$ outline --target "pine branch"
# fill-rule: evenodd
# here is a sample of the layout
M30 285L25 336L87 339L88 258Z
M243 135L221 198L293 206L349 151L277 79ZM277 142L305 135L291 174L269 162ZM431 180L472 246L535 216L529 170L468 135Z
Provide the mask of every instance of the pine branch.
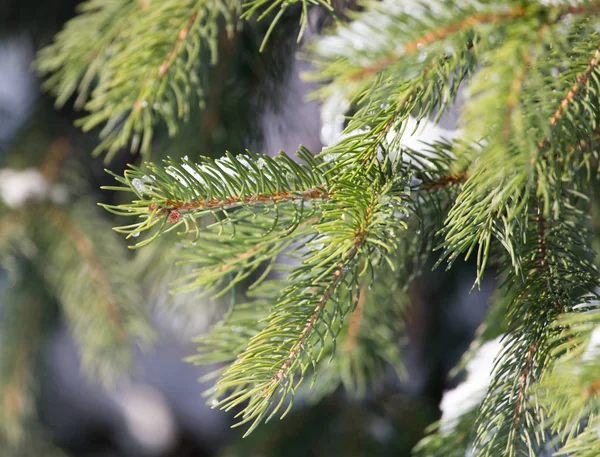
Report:
M459 421L454 427L452 433L443 433L439 431L439 423L435 423L425 431L430 433L418 443L413 450L414 457L463 457L470 454L474 423L476 419L476 411L474 410L462 416Z
M555 352L559 357L553 371L544 378L539 390L540 401L548 410L548 426L557 435L555 440L559 449L556 455L575 455L579 457L589 457L598 451L597 433L598 423L597 417L598 381L598 355L596 346L589 338L597 326L595 297L590 297L591 301L582 303L580 309L568 314L561 319L561 324L565 325L567 329L562 335L561 347Z
M331 0L276 0L272 1L268 0L247 0L244 4L245 10L241 17L245 19L250 19L257 16L257 21L260 21L266 17L275 10L279 8L266 33L261 44L260 51L263 51L274 29L287 10L297 4L301 5L302 12L300 18L300 28L297 40L299 43L309 23L309 9L311 5L320 6L334 14L334 10L331 4Z
M268 315L281 291L290 285L289 280L271 280L263 282L248 294L250 300L233 304L222 320L213 327L208 333L195 338L195 342L199 344L197 354L188 358L187 361L199 365L227 363L229 365L218 369L214 374L221 374L247 346L250 339L266 327L265 319ZM208 393L214 393L212 389Z
M43 290L26 287L38 278L22 260L18 280L9 287L4 297L0 314L0 340L3 349L0 359L0 442L5 441L11 447L21 447L29 439L28 434L29 427L36 417L35 402L37 391L36 373L41 341L44 331L45 312L43 303L46 298Z
M387 365L399 366L398 342L401 326L391 324L389 317L401 311L402 293L373 305L379 287L395 276L386 269L400 269L402 287L415 275L442 228L442 261L477 252L477 285L493 252L501 267L500 303L494 305L506 333L484 404L460 420L460 438L451 443L438 432L421 448L435 455L461 455L469 443L478 457L533 455L540 452L554 433L571 451L589 440L589 429L577 425L596 422L592 406L598 382L585 362L583 345L598 321L580 313L578 306L596 297L597 273L588 250L587 193L592 169L598 159L596 144L600 112L597 25L588 15L600 13L599 2L552 4L483 3L472 1L390 7L389 2L368 2L357 20L315 46L312 55L320 71L317 79L333 80L320 94L337 93L354 105L342 139L315 157L301 149L301 164L282 154L274 158L250 154L194 163L187 159L128 170L113 189L135 193L137 201L107 208L121 216L138 217L133 224L116 229L133 237L149 232L135 247L145 246L160 235L182 227L186 244L183 262L198 268L182 278L183 289L200 288L220 294L256 275L262 265L268 271L284 254L300 258L281 292L261 275L254 283L271 289L254 302L235 304L214 332L200 340L200 355L193 361L226 363L213 394L220 408L240 408L239 424L250 424L249 433L262 421L288 411L305 376L312 368L318 394L341 386L360 395ZM463 90L466 99L459 121L464 139L434 144L419 152L401 147L409 120L437 122ZM201 13L193 12L177 21L178 34L151 67L160 79L174 72ZM289 2L251 1L245 15L275 12L273 25L294 2L306 6L321 0ZM575 386L560 391L560 367L582 366ZM96 113L91 125L109 120L109 131L121 120ZM564 404L574 391L583 399L572 408ZM148 141L153 119L144 117L144 141ZM547 383L559 392L546 397L539 390ZM136 129L125 122L121 144ZM398 235L408 227L415 236ZM206 217L215 218L201 228Z
M399 61L403 58L420 50L427 46L446 39L453 34L463 33L477 26L488 24L492 24L525 16L526 10L521 7L508 8L508 11L498 12L476 13L471 14L467 13L466 17L438 28L430 30L423 35L412 39L403 45L402 53L400 54L393 52L386 57L364 68L358 70L351 77L356 80L371 76L382 71L394 63Z
M560 74L560 83L559 90L566 92L548 122L552 135L541 140L538 144L539 149L546 152L545 157L552 153L552 158L556 159L564 145L568 145L566 151L573 152L573 145L585 145L590 146L595 138L595 133L598 128L598 120L594 116L598 88L597 77L598 71L597 67L600 47L592 50L593 43L589 41L579 43L575 41L568 50L576 62L575 68ZM552 56L555 61L559 58L565 58L566 50L556 56ZM562 145L551 142L553 138L562 139ZM584 30L589 29L589 24L583 24ZM585 68L582 68L582 63L585 63ZM579 113L587 113L583 116ZM593 51L593 56L589 57Z
M280 206L294 208L294 226L298 222L304 206L310 202L323 201L331 197L328 187L329 179L323 174L327 167L322 160L314 157L306 150L300 149L299 156L305 163L300 165L283 153L275 157L254 154L235 156L228 154L225 158L214 161L207 158L199 165L184 158L181 163L167 159L165 169L153 164L148 164L147 171L131 166L123 177L114 177L126 187L107 187L107 189L134 192L140 199L131 203L117 206L105 205L107 209L120 215L143 218L141 222L118 228L120 232L132 235L157 227L154 234L149 238L138 243L136 247L145 246L162 233L184 224L187 233L192 227L198 233L197 219L209 215L214 215L224 223L239 217L247 217L247 213L234 210L262 208L277 213Z
M73 245L90 272L97 295L104 298L102 300L107 318L112 328L112 332L117 340L122 344L126 342L127 337L123 325L122 318L105 270L100 260L96 257L92 243L82 231L75 225L73 220L68 220L65 214L60 212L53 212L48 215L51 222L55 224L67 237Z
M556 455L575 455L578 457L592 457L598 454L600 448L598 444L598 427L600 426L596 411L590 417L589 423L586 424L584 430L574 438L570 440L558 451Z
M467 256L476 249L479 268L478 283L485 267L492 236L500 238L513 259L515 268L519 269L512 234L519 232L524 223L524 206L531 191L542 197L543 214L548 214L553 200L553 190L548 180L540 178L540 163L553 159L549 167L569 167L575 158L569 153L553 151L573 151L572 145L579 143L582 138L589 138L596 121L591 109L585 109L588 119L578 116L577 124L570 123L568 135L559 134L552 121L563 102L556 100L555 91L566 84L562 78L548 77L547 60L564 59L561 48L572 48L572 35L562 36L544 26L529 31L530 38L519 35L513 44L507 43L488 58L492 63L478 74L472 84L475 97L465 108L465 127L474 142L483 137L488 144L479 152L468 143L456 152L468 162L473 160L469 170L469 177L447 221L444 257L451 262L465 250ZM546 52L550 43L557 49L552 57L547 57ZM522 49L516 55L521 57L515 61L515 48ZM585 65L585 72L590 71L589 60ZM579 74L575 81L587 80ZM499 76L499 83L494 81L494 76ZM523 86L524 77L528 85ZM464 224L468 220L476 223ZM588 88L595 93L596 88Z
M248 285L249 291L259 285L267 276L282 254L287 258L295 251L303 248L309 235L314 232L313 227L321 218L315 208L307 209L305 214L297 215L295 208L279 209L277 216L277 226L283 228L276 230L272 229L274 215L270 213L261 214L249 213L245 219L237 218L235 225L224 227L220 224L202 232L192 246L186 246L178 257L180 263L190 265L194 267L190 273L177 279L175 292L200 289L203 295L210 294L216 298L222 296L242 281L248 278L262 266L266 269ZM265 227L272 227L265 231Z
M450 157L446 155L450 144L438 144L423 152L404 150L399 161L400 175L412 176L410 194L402 196L408 210L403 220L407 225L407 229L393 230L389 234L397 240L397 247L390 257L392 261L388 268L381 267L374 271L374 278L366 278L359 289L356 308L335 342L330 341L321 361L315 370L318 374L315 385L311 387L310 398L315 401L332 392L341 385L350 396L360 398L368 391L380 388L391 366L399 376L403 376L402 353L402 342L405 338L403 321L404 313L408 301L407 290L413 279L420 275L434 245L435 239L456 189L448 188L455 183L447 177ZM341 346L342 350L336 350L336 346Z
M297 387L296 375L302 376L310 365L316 364L322 354L324 341L337 337L343 317L354 307L354 293L345 294L347 288L354 289L373 261L382 262L393 245L393 240L387 239L387 228L391 222L380 213L390 211L389 205L378 202L379 198L391 190L392 186L379 187L376 182L364 188L346 181L329 202L322 206L322 220L314 227L320 236L310 243L312 252L302 265L294 270L291 277L292 283L279 297L267 320L268 325L252 338L246 349L226 371L217 384L216 393L220 396L227 395L219 404L227 410L247 400L240 423L252 422L249 432L262 420L271 417L278 412ZM392 208L401 208L397 203Z
M541 210L535 204L527 243L522 250L524 278L510 271L505 286L508 301L509 333L504 341L504 349L496 364L493 381L479 414L477 438L474 445L478 456L494 456L503 451L508 456L520 455L534 452L542 446L547 438L544 429L532 428L531 424L543 424L546 411L536 399L533 387L551 368L551 354L560 343L561 327L555 325L560 314L570 310L584 299L586 292L592 289L597 280L597 272L585 254L579 251L587 244L587 233L583 225L581 212L564 198L560 218L547 221L540 216Z
M408 176L414 171L415 196L406 194L407 188L401 181L389 187L389 194L396 198L385 196L378 201L391 214L383 217L396 228L385 231L386 244L391 238L399 243L390 253L388 265L377 268L373 273L376 280L363 276L360 284L349 285L348 289L338 286L332 294L340 304L357 304L350 320L338 324L332 316L328 318L334 328L328 327L332 337L326 340L326 345L318 351L322 361L314 367L316 382L309 395L314 401L343 384L351 395L360 396L364 394L367 381L379 383L390 365L402 373L398 343L402 336L401 316L406 301L405 292L406 285L419 272L429 252L432 237L443 220L434 216L442 205L434 194L445 194L446 189L439 185L427 192L427 199L419 193L419 182L435 181L447 171L447 157L441 144L437 157L411 152L419 166L415 170L411 164L400 161L389 176ZM198 339L201 344L198 355L190 359L195 363L231 362L246 346L248 338L264 344L263 331L269 331L268 319L258 319L273 311L273 304L282 300L267 280L255 292L261 297L258 301L234 305L226 318L209 334ZM311 300L312 306L305 307L305 322L296 324L302 339L285 354L281 353L285 370L271 373L270 382L283 381L284 371L293 369L294 358L301 357L300 352L321 318L314 312L323 313L323 302ZM330 200L324 202L321 210L332 207L341 212L331 221L346 220L353 205L334 203L337 198L346 199L333 192ZM248 249L244 243L240 245L239 239L251 241L254 237L246 237L235 222L235 234L229 244L226 230L221 241L226 247L238 245L240 249ZM405 237L402 231L403 223L397 220L402 211L401 200L410 206L412 216L408 220L411 235ZM317 237L302 244L315 245L319 253L323 248L323 238ZM315 225L315 230L328 217L321 214L318 220L306 220L305 224ZM224 393L218 389L209 391L214 402ZM311 296L318 292L311 282L306 284L306 289ZM272 241L268 238L264 241L252 242L250 250ZM329 278L335 283L338 279L337 273L342 271L338 265ZM302 296L288 300L287 307L303 300ZM296 279L287 279L287 290L295 287ZM288 252L284 255L302 256L302 250ZM328 294L328 288L321 290L321 299ZM263 298L263 286L268 287L269 293ZM245 386L233 390L241 395ZM341 346L344 350L336 351L336 346ZM338 188L348 189L347 183ZM235 364L228 369L237 371ZM328 246L333 241L326 237ZM307 266L305 272L313 272ZM298 236L299 228L293 235Z
M38 70L43 74L52 74L45 86L56 93L58 105L64 104L75 91L79 92L77 106L84 106L90 114L79 122L85 132L105 123L100 135L102 141L95 152L107 151L109 160L119 148L128 147L148 154L154 130L159 120L166 124L172 136L178 131L177 123L187 118L194 97L201 102L204 96L204 88L207 70L200 63L208 55L211 62L216 60L220 18L224 19L231 33L241 3L237 0L172 0L147 3L118 0L108 1L90 0L81 7L81 14L69 22L53 44L41 52L38 61ZM92 84L97 83L89 97Z
M61 306L70 329L80 349L82 364L88 374L97 376L103 382L112 382L114 375L129 367L133 344L142 344L148 341L152 334L145 319L144 301L139 293L133 273L128 267L129 261L118 238L108 230L107 223L91 210L88 202L80 201L72 204L68 211L53 207L40 213L37 220L32 224L38 249L31 258L33 264Z
M360 17L366 26L376 28L385 23L389 30L380 31L380 35L393 32L402 45L391 50L385 48L373 49L377 45L365 46L361 49L354 48L340 54L351 54L347 58L356 59L357 55L366 58L361 60L362 65L356 65L353 70L343 73L343 77L355 81L371 78L400 62L405 62L413 55L439 44L445 45L456 36L467 36L484 32L486 28L499 29L505 27L508 21L517 21L521 19L528 19L538 16L543 18L545 24L556 24L566 16L591 15L600 11L600 7L595 2L583 3L579 5L564 4L517 6L507 4L491 3L483 5L479 3L436 2L435 7L427 3L411 4L410 9L401 7L391 12L394 16L394 21L381 21L381 15L390 15L389 5L370 3L370 16L363 13ZM351 24L349 28L355 37L365 30ZM340 53L336 46L335 53ZM330 39L326 45L331 46Z
M573 85L553 115L549 122L550 126L554 126L560 119L567 108L572 102L577 93L578 90L586 86L591 74L593 74L596 69L600 55L600 47L596 49L585 73L578 75L576 79L576 84Z
M350 117L341 140L324 151L325 157L334 157L336 163L331 172L335 172L345 167L352 167L352 163L358 160L364 167L376 166L382 155L386 153L396 158L400 155L402 135L406 133L406 122L409 116L415 117L418 122L430 116L434 116L434 122L453 104L463 81L467 80L476 68L476 54L462 42L452 54L426 56L424 60L391 68L384 77L373 77L364 87L348 84L338 86L339 74L347 70L337 60L333 62L317 48L315 57L320 68L318 78L335 78L336 83L325 86L321 94L326 95L332 90L340 91L356 102L357 112Z
M403 317L408 301L404 280L410 275L401 276L400 272L392 272L389 266L383 266L374 271L375 279L364 276L358 286L347 294L354 293L354 298L346 298L357 304L335 340L328 341L320 361L315 368L315 380L307 394L313 403L343 387L348 397L360 399L368 392L376 392L381 389L391 369L399 376L404 376L401 345L405 337L404 332Z
M303 0L267 2L263 0L247 1L242 15L242 0L169 0L157 2L118 0L89 0L80 6L79 15L72 19L56 37L54 42L39 53L37 68L40 74L48 77L45 87L57 97L56 104L61 107L77 92L75 107L86 109L89 113L78 122L85 132L102 125L100 136L101 141L95 152L107 151L107 161L120 149L128 147L147 156L152 142L154 129L161 124L165 124L171 137L176 134L182 121L186 121L194 101L203 106L210 65L217 61L219 36L223 21L230 36L240 19L251 19L260 10L264 10L257 19L262 19L275 9L279 9L265 34L261 51L285 11L296 3L301 5L299 40L307 26L309 5L320 5L333 12L330 0Z
M84 2L79 8L79 17L67 23L65 27L56 37L54 43L40 52L38 63L38 70L45 74L53 73L46 82L46 88L53 91L57 98L56 102L57 106L63 106L74 93L79 92L75 104L76 108L82 108L89 96L92 84L109 57L108 50L118 37L138 8L142 8L142 3L123 0L119 0L108 3L101 0Z

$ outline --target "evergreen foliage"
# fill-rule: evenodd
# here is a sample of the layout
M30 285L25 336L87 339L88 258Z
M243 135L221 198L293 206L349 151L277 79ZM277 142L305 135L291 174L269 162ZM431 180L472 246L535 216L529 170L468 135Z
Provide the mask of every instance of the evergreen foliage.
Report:
M301 147L296 156L246 153L130 165L123 174L110 172L119 184L104 189L124 192L125 198L103 206L125 224L116 228L142 253L171 235L181 243L174 257L186 268L174 283L175 290L215 296L233 292L230 307L211 333L198 337L199 351L191 363L217 363L218 380L209 393L216 407L234 411L249 433L263 422L288 413L307 376L316 399L342 386L357 397L384 380L389 368L401 375L408 286L431 256L449 269L458 257L476 257L475 288L492 266L499 272L497 298L479 343L502 331L502 351L498 354L487 393L478 406L463 415L450 433L435 426L414 451L420 456L532 456L547 452L585 457L600 454L598 411L598 270L592 243L593 186L597 178L600 111L600 2L435 1L418 3L366 0L359 11L348 12L351 22L337 23L305 53L317 68L309 77L322 82L317 96L346 98L352 105L342 137L317 154ZM195 101L203 100L207 63L216 61L220 31L231 34L243 19L271 20L265 41L288 8L301 8L301 32L307 28L309 7L333 8L326 0L280 1L90 0L39 57L38 66L60 106L77 93L76 105L89 111L80 124L87 130L103 125L100 147L110 159L120 147L148 150L160 119L173 135ZM132 263L102 219L76 202L34 214L7 209L0 220L0 260L15 271L24 268L43 278L44 291L59 303L80 345L83 364L111 378L114 367L126 367L129 336L147 338L138 278L129 267ZM410 121L433 124L462 97L459 137L410 149L403 142ZM20 367L20 351L35 353L34 340L21 344L22 332L1 331L8 349L0 362ZM7 434L18 440L20 419L30 414L30 399L17 407L3 403L3 411L15 411ZM26 369L12 369L18 380L0 378L3 389L28 389L33 375ZM37 292L28 291L11 301L21 312L39 313ZM14 227L30 227L25 237L14 237ZM250 289L244 300L234 291L243 285ZM77 306L88 294L93 296L86 310ZM8 307L5 326L16 312Z
M16 455L51 455L54 450L43 441L32 440L29 433L38 427L35 418L35 400L40 378L40 366L38 362L45 338L56 319L55 303L60 304L60 311L79 348L81 364L90 378L108 385L124 375L129 367L134 343L147 343L151 341L153 333L147 322L147 313L126 250L101 214L85 198L70 203L69 208L59 205L37 206L30 204L33 211L3 209L6 214L0 221L0 226L7 234L1 237L0 256L12 282L4 299L2 309L2 352L1 363L2 413L0 443Z

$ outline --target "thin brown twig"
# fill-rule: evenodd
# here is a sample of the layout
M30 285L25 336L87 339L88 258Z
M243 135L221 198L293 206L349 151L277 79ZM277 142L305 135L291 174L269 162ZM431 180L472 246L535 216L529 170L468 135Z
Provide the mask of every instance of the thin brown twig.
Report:
M198 15L198 11L195 11L189 18L178 34L177 39L167 57L161 64L158 69L158 77L163 77L168 71L188 35L191 28ZM133 109L137 111L141 110L145 105L143 100L139 99L133 104ZM147 74L144 79L144 83L151 75Z
M585 73L581 74L576 77L576 83L571 88L550 120L549 124L552 126L558 122L562 116L565 110L577 93L580 88L584 86L589 78L590 74L596 66L600 58L600 45L595 51L593 56L589 63Z
M584 390L582 394L583 397L588 398L592 396L597 394L600 390L600 379L595 379L589 386L589 387Z
M519 389L517 394L517 398L514 411L514 429L517 430L520 422L520 417L522 406L524 400L525 392L528 383L528 379L531 369L531 367L536 346L535 342L530 345L527 353L525 366L521 374L519 381ZM519 448L519 443L515 441L515 448ZM517 434L514 434L516 441Z
M270 388L281 381L296 358L300 350L314 327L315 323L323 308L339 284L348 265L353 259L366 239L367 233L366 226L368 226L372 211L372 205L366 208L364 226L356 231L353 245L345 257L337 266L333 274L333 277L327 288L321 296L311 315L299 335L299 339L291 348L286 359L279 370L264 389L264 396L269 395Z
M358 300L354 311L351 316L348 328L347 338L345 342L345 347L346 351L351 352L356 348L358 342L358 338L362 321L362 318L364 314L367 292L367 285L365 281L360 288Z
M379 61L367 67L362 68L353 75L350 79L357 80L379 72L402 57L414 53L423 46L429 45L437 41L445 38L452 34L469 28L475 25L493 22L524 16L526 12L524 8L519 7L509 9L509 10L503 13L481 13L475 14L452 24L427 32L426 34L408 42L404 47L401 54L395 51Z
M429 191L437 189L446 187L452 185L463 183L467 180L468 176L467 170L452 174L441 176L441 177L429 182L421 187L422 191Z
M36 325L31 325L32 320L38 321L41 317L41 301L39 294L33 300L25 305L21 310L23 314L22 322L27 325L22 325L19 329L23 342L16 348L17 354L15 358L14 365L7 383L4 387L2 398L3 411L13 416L18 416L23 413L24 403L24 394L23 390L27 387L27 369L30 357L39 336Z
M488 13L478 13L446 26L430 31L423 35L415 39L408 42L401 53L394 51L387 56L367 67L361 68L351 76L351 80L358 80L371 75L376 74L403 57L412 54L422 47L446 38L452 34L466 30L473 26L497 22L513 19L519 17L523 17L527 14L527 10L522 7L513 7L504 12ZM559 14L554 15L555 22L567 15L576 15L596 12L600 10L600 5L596 4L583 4L579 5L563 5L550 7Z
M41 167L41 172L46 181L50 183L54 182L60 173L62 165L67 155L72 150L72 146L66 137L59 137L52 142L50 146L46 157Z
M118 305L112 294L111 286L103 266L97 258L94 252L94 247L83 231L77 228L67 217L62 211L54 210L49 213L51 219L69 238L72 242L74 247L81 257L87 263L95 287L100 296L104 297L104 302L106 306L106 313L113 327L114 332L119 341L122 343L126 341L127 337L120 314Z
M333 274L333 278L325 292L321 296L311 315L299 335L299 339L290 350L286 359L279 370L264 389L265 395L269 395L269 391L271 386L275 385L281 381L297 356L306 339L313 328L316 321L322 309L331 296L341 280L347 263L353 258L357 250L356 248L353 248L349 257L344 261L340 262Z
M551 118L550 118L549 123L550 127L554 128L560 120L568 107L570 105L577 94L586 84L592 72L600 60L600 45L596 50L584 73L577 75L576 81L561 102ZM538 149L544 149L548 144L550 140L546 137L538 143ZM543 156L544 160L546 160L546 156Z
M188 20L183 28L179 32L178 37L175 43L168 56L159 67L158 74L160 76L164 76L167 72L175 58L180 48L184 42L187 37L192 26L198 15L198 11L196 11Z
M248 195L227 197L223 199L201 200L187 202L172 200L165 200L163 209L158 214L166 212L169 214L170 222L179 222L182 211L209 210L227 209L244 204L264 204L275 203L285 201L305 201L319 199L321 200L331 198L332 193L318 188L313 188L307 190L294 192L290 191L278 192L271 194ZM155 204L151 204L148 209L153 212L156 210Z
M549 293L557 300L553 303L557 313L561 313L563 308L557 295L554 291L553 285L551 281L552 273L548 258L545 237L545 219L540 213L538 199L534 198L534 210L537 227L537 258L540 264L540 267L544 274L547 286ZM530 344L526 358L525 366L520 376L518 393L514 411L514 430L518 428L520 421L520 417L529 375L531 371L532 362L536 347L535 341ZM519 448L519 442L514 442L515 448Z

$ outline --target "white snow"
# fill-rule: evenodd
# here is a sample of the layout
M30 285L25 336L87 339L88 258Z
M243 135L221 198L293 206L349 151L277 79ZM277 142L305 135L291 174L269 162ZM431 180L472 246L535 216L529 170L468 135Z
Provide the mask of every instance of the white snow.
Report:
M59 184L50 185L40 171L34 168L29 168L21 170L16 170L5 168L0 170L0 199L8 206L12 208L17 208L29 201L39 201L48 200L56 204L63 204L67 202L69 194L66 186Z
M417 150L423 149L425 143L429 144L445 140L451 140L456 138L461 135L459 130L452 130L443 128L429 121L422 120L417 126L417 120L413 117L409 117L407 120L406 130L400 141L401 146L412 149Z
M205 173L210 175L217 179L222 179L221 175L216 172L214 168L205 164L194 164L186 155L183 159L181 166L187 173L186 174L176 167L170 166L165 169L165 172L176 179L181 184L186 187L190 187L190 177L201 186L207 186L206 181L198 171L198 169ZM215 162L222 171L229 176L235 177L239 176L239 172L228 157L223 157L215 160ZM260 157L256 161L256 166L265 178L272 178L272 174L268 168L264 158ZM134 179L132 183L135 188L142 193L147 190L145 186L142 188L144 180L147 184L152 179L156 178L151 177L147 180ZM237 161L245 167L250 168L249 156L240 155L236 157ZM252 182L256 182L253 177L249 175L246 179Z
M323 55L338 58L343 55L357 65L369 65L373 60L381 59L381 52L388 53L390 48L389 35L380 31L395 27L392 16L408 13L416 18L437 13L443 14L445 7L444 2L437 1L418 4L404 0L383 0L380 4L371 7L361 14L359 18L346 26L338 28L333 34L320 37L316 40L317 51ZM396 138L398 132L392 131L387 136L390 155L398 156L398 146L408 148L422 152L430 144L444 140L451 141L461 136L462 132L456 129L458 112L451 110L442 116L437 125L427 120L422 120L417 124L416 118L410 117L402 127L404 133L399 143ZM350 106L343 88L338 88L321 106L320 112L322 125L320 134L322 143L326 147L334 144L344 137L342 133L345 115ZM455 51L452 47L448 47L447 52L451 53ZM426 54L423 50L421 58L425 58Z
M368 65L372 60L372 55L378 56L377 52L382 49L386 49L389 44L387 40L387 35L383 33L376 33L376 31L390 27L393 23L391 16L405 9L408 2L399 2L395 0L384 0L379 10L374 8L361 14L360 19L353 21L346 26L338 28L334 34L320 38L317 43L318 49L321 54L328 56L355 58L358 64ZM411 8L416 9L414 3Z
M600 356L600 326L597 326L591 333L589 342L582 356L583 362L588 362ZM573 307L573 310L577 310L585 314L594 315L600 312L598 308L600 301L596 299L596 298L600 292L600 288L596 288L595 295L590 299L589 295L585 301Z
M147 191L146 187L144 183L141 179L136 178L132 180L132 184L135 189L141 194L145 193Z
M0 197L7 206L14 208L21 206L26 202L32 200L43 200L47 195L49 187L47 182L39 170L32 168L22 170L0 169Z
M195 170L193 168L190 164L185 162L191 162L186 154L183 160L182 168L186 170L197 182L204 186L206 182L202 176ZM187 181L184 175L181 171L174 167L166 167L165 172L179 181L183 186L188 187L189 186ZM203 171L207 171L206 166L199 166Z
M320 138L323 145L328 146L333 144L339 140L344 128L345 114L350 107L350 104L341 92L336 92L327 98L322 104L320 109L321 125Z
M157 389L148 385L134 384L121 389L113 397L123 416L127 429L136 442L150 455L160 455L169 450L174 446L176 439L176 431L177 427L174 416L164 395Z
M445 392L440 405L442 412L442 416L440 422L440 431L444 434L449 434L453 431L461 416L478 406L484 399L488 387L491 381L494 362L502 347L501 340L501 336L483 344L475 353L470 361L466 365L467 376L464 382L463 382L453 389Z
M587 346L582 356L582 361L591 361L596 358L600 355L600 326L597 326L592 332Z

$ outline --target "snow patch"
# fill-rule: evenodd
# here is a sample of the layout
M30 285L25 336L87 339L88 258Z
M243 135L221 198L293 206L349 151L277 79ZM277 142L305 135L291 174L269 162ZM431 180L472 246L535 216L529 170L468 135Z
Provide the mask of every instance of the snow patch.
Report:
M31 168L22 170L0 169L0 197L7 206L14 208L21 206L26 202L32 200L43 200L47 195L49 186L46 180L39 170Z
M69 194L66 186L59 184L51 185L46 179L40 171L34 168L29 168L21 170L6 169L0 169L0 198L8 207L15 208L19 207L29 201L39 201L48 200L56 204L63 204L67 202Z
M444 434L448 434L452 433L461 417L476 407L482 402L484 398L492 378L492 371L494 366L494 362L502 347L501 340L501 336L495 339L485 343L477 350L466 366L467 375L466 380L453 389L445 392L440 405L442 412L442 416L440 422L440 431Z
M326 99L321 106L320 112L321 124L320 138L323 145L328 146L333 144L339 140L344 129L345 113L350 109L350 104L343 94L340 92L336 92Z
M405 133L400 140L400 146L418 151L422 151L427 144L432 144L438 142L450 141L459 138L461 134L460 130L454 130L446 129L430 121L422 120L418 123L415 117L409 117L406 121ZM387 135L395 135L397 132L391 132Z
M127 428L132 438L148 453L155 455L160 455L173 448L176 440L176 421L165 397L157 389L147 385L137 384L122 389L115 395L114 399L122 414Z
M586 348L582 356L582 361L591 361L596 358L600 355L600 326L598 326L591 332L590 339Z
M600 355L600 324L591 332L588 344L582 356L582 360L585 362L589 362L599 357ZM574 306L573 309L581 312L585 314L596 314L600 311L598 308L600 302L597 298L600 293L600 288L596 288L593 295L584 297L583 302Z

